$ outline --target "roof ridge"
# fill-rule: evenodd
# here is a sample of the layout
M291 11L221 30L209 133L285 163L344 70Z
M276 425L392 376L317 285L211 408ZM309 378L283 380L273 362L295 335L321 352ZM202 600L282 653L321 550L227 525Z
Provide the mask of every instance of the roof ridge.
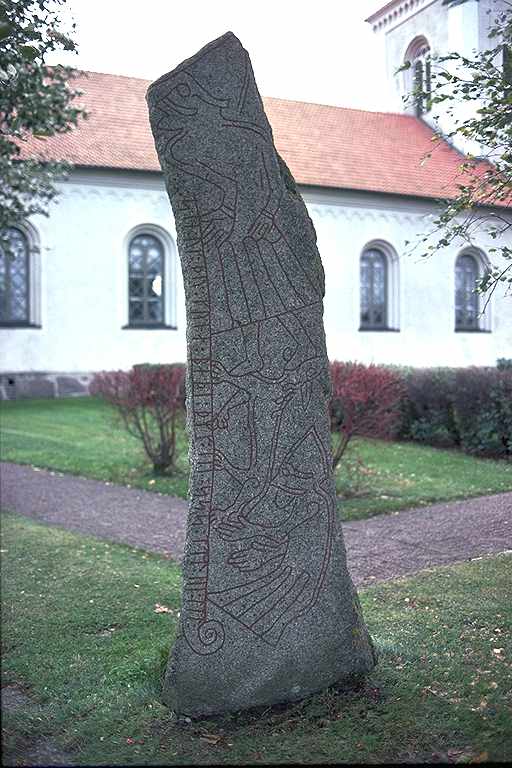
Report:
M263 99L268 100L283 101L301 104L325 107L335 109L340 109L345 111L369 113L373 115L391 115L397 117L404 117L418 119L413 115L407 115L399 112L365 109L354 107L350 107L321 103L323 102L306 101L298 99L294 99L272 96L263 96Z
M299 104L310 105L361 113L369 113L375 115L390 115L409 118L414 116L391 111L376 110L353 107L342 106L333 104L327 104L322 102L308 101L301 99L295 99L278 96L262 96L266 100L281 101ZM80 69L77 68L76 72L88 75L102 75L110 77L137 80L143 83L150 83L155 82L150 78L143 78L135 76L114 73L102 72L96 70Z
M357 189L374 192L417 196L425 198L454 198L458 193L458 181L461 177L461 154L445 139L439 146L443 150L432 152L427 164L423 160L432 148L431 136L436 130L417 117L398 113L367 110L268 96L265 101L278 149L300 185L342 189ZM144 104L144 94L151 81L136 77L81 69L77 84L83 94L80 98L90 114L90 120L79 124L77 130L47 138L44 143L30 137L21 147L23 157L66 160L78 167L88 167L161 172Z
M96 70L83 69L79 68L75 68L75 70L78 74L95 75L103 75L111 77L127 79L134 80L138 80L145 83L150 83L152 82L151 78L144 78L135 76L120 74L109 72L103 72Z

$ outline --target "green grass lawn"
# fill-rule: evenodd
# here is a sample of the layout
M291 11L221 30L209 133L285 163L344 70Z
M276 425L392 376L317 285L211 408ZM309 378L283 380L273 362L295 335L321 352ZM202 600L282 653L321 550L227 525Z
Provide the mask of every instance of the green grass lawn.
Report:
M512 760L512 604L510 600L512 556L504 555L424 572L418 576L374 586L361 592L362 609L381 656L377 668L364 684L345 692L335 688L288 707L278 707L191 722L176 719L160 701L161 673L174 635L179 608L180 570L170 560L38 524L7 513L2 523L3 685L18 683L31 701L4 713L4 764L10 764L42 739L52 741L78 765L228 764L414 761ZM160 605L168 611L154 611Z
M2 435L1 454L3 460L32 464L41 467L46 467L92 478L186 497L188 484L188 443L183 424L178 431L177 439L178 471L174 477L158 477L153 475L151 464L146 458L141 444L135 437L131 436L119 422L113 409L97 398L44 399L2 402L0 430Z
M174 477L155 477L139 443L119 425L111 408L95 398L74 398L4 402L1 406L1 459L22 463L27 463L121 484L186 497L188 480L187 439L182 425L178 432L178 471ZM441 450L411 443L391 443L375 440L355 440L349 451L349 467L339 469L337 475L338 493L343 496L342 509L344 519L358 519L381 513L434 502L512 490L512 462L475 459L456 451ZM357 471L357 456L363 460L363 468Z
M366 518L378 514L436 502L460 499L512 490L512 463L504 460L479 459L455 450L444 450L408 442L390 442L360 439L350 446L349 460L352 467L356 464L355 457L359 456L363 462L363 472L338 470L337 479L338 493L348 495L341 504L343 520Z

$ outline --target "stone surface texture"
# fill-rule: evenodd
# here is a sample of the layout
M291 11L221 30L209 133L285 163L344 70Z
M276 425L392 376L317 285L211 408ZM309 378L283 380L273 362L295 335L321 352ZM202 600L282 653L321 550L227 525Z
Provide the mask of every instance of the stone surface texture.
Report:
M177 226L187 310L187 405L191 466L181 625L168 668L164 689L165 700L178 712L196 717L296 699L348 677L369 672L376 660L347 568L345 550L336 512L334 483L331 469L328 406L330 387L323 321L324 278L314 228L288 168L277 154L247 53L233 33L225 34L150 86L147 96L151 124Z

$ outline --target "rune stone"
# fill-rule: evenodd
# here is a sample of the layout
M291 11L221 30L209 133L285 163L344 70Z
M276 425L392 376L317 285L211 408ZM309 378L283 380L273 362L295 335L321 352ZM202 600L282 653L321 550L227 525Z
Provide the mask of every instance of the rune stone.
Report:
M289 169L277 152L247 52L230 31L150 85L147 96L151 125L175 218L185 291L187 322L187 416L191 471L180 624L164 682L164 700L179 714L203 716L298 699L349 678L367 674L375 665L375 654L347 568L345 550L338 517L331 456L329 411L330 381L323 323L324 275L312 222Z

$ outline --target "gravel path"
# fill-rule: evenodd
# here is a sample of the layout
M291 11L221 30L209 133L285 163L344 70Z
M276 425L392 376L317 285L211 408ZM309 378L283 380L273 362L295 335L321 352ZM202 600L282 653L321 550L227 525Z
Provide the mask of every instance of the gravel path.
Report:
M178 560L182 557L186 526L187 503L183 500L155 493L12 463L1 463L1 507L46 523L170 556ZM455 502L442 503L360 521L347 523L343 526L351 573L355 582L360 585L413 573L428 567L467 560L482 555L512 550L512 492Z

